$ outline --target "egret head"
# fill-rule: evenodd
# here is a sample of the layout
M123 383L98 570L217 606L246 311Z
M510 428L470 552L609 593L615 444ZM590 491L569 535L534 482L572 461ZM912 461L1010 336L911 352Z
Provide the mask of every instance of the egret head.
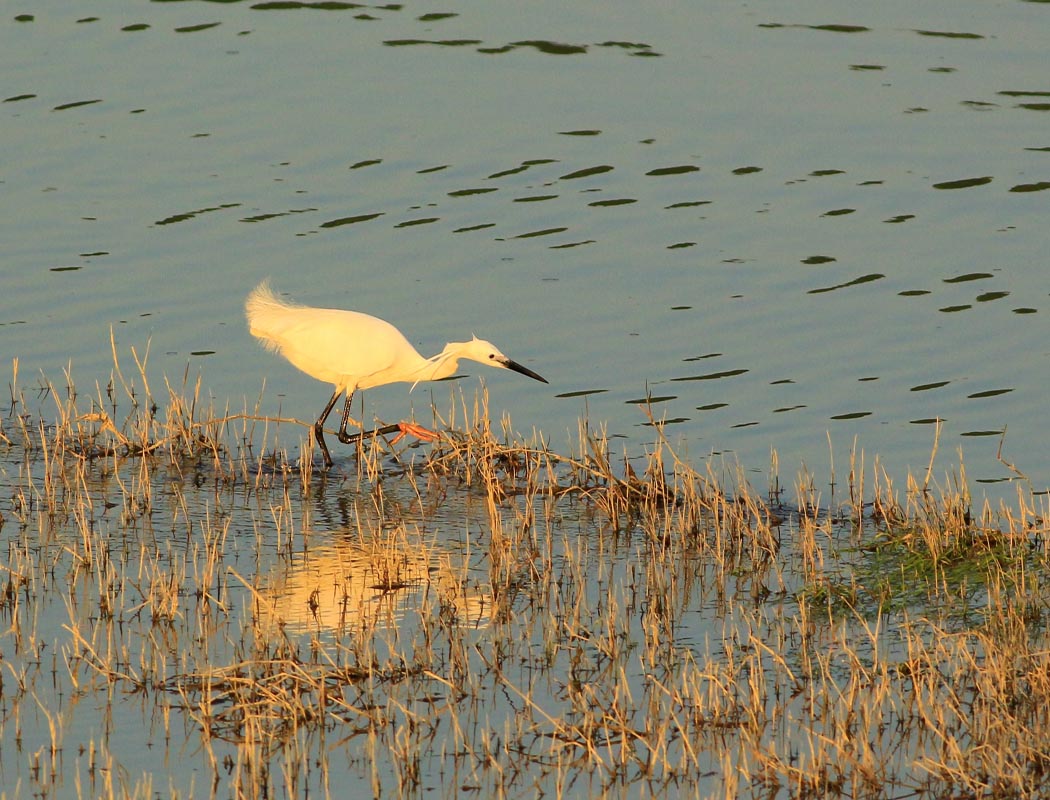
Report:
M508 369L545 383L549 383L543 377L506 356L490 342L480 339L475 336L471 341L457 344L457 357L470 359L492 367Z

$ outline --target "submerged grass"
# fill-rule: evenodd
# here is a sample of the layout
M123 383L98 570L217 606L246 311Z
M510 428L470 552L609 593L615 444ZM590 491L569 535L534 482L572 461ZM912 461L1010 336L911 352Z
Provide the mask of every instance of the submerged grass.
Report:
M852 453L845 503L821 502L817 479L800 473L789 501L775 469L760 492L732 465L692 466L660 433L641 454L614 454L603 431L582 422L573 452L557 453L537 434L525 440L505 420L493 431L484 396L457 400L436 421L446 433L427 450L367 441L324 476L312 467L309 425L245 410L205 408L198 379L153 392L143 357L132 351L138 374L128 379L117 365L110 380L82 396L70 381L22 390L15 361L9 411L0 421L0 475L7 501L0 514L0 763L0 795L127 797L339 797L354 789L384 796L927 797L1050 797L1050 659L1047 515L1020 487L1015 506L973 508L961 465L940 490L928 474L899 490L881 468Z

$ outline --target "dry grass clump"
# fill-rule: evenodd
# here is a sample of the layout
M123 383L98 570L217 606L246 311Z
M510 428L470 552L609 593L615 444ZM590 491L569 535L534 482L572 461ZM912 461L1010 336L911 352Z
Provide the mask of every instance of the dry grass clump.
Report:
M613 453L604 432L583 422L571 453L558 453L538 435L523 440L505 418L494 432L483 397L454 405L439 423L446 434L430 448L391 450L382 438L363 443L327 477L284 452L282 436L309 451L308 424L200 407L200 383L170 387L156 400L138 356L136 380L115 376L89 396L45 383L38 388L48 422L31 409L14 373L11 407L0 428L0 476L8 499L2 524L0 735L5 764L0 793L113 797L384 795L763 797L1050 797L1050 660L1047 513L1022 492L1013 507L973 509L962 468L939 489L928 474L899 491L883 471L853 453L845 503L821 502L817 479L802 473L788 502L774 472L769 491L756 492L738 468L708 462L701 470L683 459L654 422L655 439L640 454Z

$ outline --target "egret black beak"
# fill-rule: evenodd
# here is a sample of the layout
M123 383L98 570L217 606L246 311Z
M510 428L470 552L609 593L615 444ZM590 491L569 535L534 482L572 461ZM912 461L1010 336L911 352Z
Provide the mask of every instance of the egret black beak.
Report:
M544 383L548 383L547 380L535 372L508 358L502 365L509 369Z

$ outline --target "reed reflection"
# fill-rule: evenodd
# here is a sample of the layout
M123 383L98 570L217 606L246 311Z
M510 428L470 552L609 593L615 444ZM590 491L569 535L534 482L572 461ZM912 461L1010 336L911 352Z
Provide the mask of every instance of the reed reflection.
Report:
M376 630L394 628L416 618L439 614L459 625L478 627L488 623L492 602L490 587L468 580L468 557L433 544L411 541L402 529L381 540L336 541L322 548L312 548L292 556L283 571L276 573L257 598L259 618L268 631L329 632L339 635L366 635Z

